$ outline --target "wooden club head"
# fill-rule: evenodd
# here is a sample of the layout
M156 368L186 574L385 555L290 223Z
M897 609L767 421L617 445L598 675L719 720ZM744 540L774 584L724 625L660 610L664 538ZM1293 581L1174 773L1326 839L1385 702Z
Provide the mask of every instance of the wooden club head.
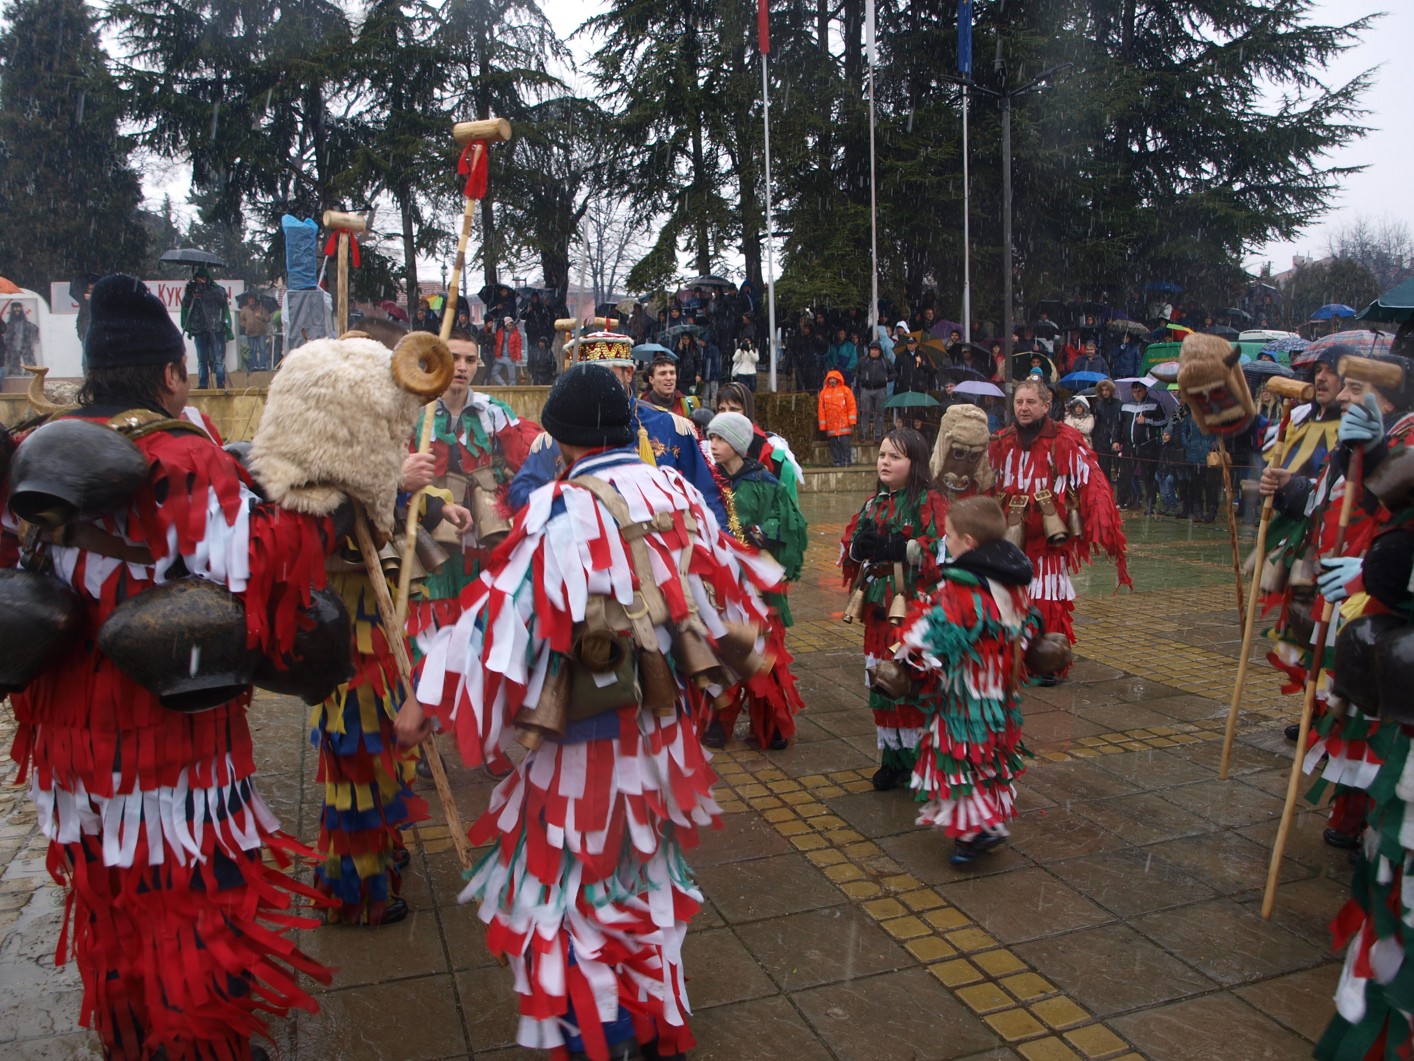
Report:
M1312 384L1303 382L1294 378L1274 376L1265 381L1265 387L1269 393L1281 399L1299 402L1312 400L1314 396L1314 388Z
M326 210L322 216L322 225L327 230L341 230L355 232L366 232L367 222L366 216L332 210Z
M491 118L482 120L458 122L453 125L452 133L454 141L460 146L479 141L505 142L511 138L512 132L510 122L503 118Z
M1395 389L1400 387L1404 380L1404 369L1398 365L1387 361L1352 355L1346 355L1340 359L1338 371L1342 377L1357 380L1383 389Z

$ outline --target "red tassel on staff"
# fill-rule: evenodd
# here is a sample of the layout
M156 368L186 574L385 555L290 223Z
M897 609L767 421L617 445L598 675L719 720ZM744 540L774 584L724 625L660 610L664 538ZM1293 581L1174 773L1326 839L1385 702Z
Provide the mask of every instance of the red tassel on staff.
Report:
M468 198L478 200L486 196L488 184L488 155L487 146L490 141L479 140L467 143L463 148L458 164L458 172L467 176L463 194Z
M357 231L337 229L331 232L322 252L327 257L333 257L337 248L337 239L340 234L345 232L349 235L350 243L351 259L353 267L360 267L361 261Z

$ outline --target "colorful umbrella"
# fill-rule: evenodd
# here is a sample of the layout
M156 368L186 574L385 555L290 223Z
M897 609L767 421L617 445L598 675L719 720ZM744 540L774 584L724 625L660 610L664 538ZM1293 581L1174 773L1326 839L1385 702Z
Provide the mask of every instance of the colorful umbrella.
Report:
M1313 342L1291 360L1292 368L1307 367L1316 363L1323 353L1330 352L1338 358L1346 355L1365 356L1389 352L1393 337L1391 333L1369 330L1358 330L1332 333Z

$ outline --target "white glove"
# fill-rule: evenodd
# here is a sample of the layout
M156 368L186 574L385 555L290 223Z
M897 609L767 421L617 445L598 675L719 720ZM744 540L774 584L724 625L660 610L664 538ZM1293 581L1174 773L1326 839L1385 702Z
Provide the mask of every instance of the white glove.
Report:
M1349 585L1361 575L1363 558L1359 557L1340 557L1338 558L1324 558L1319 562L1322 569L1316 580L1317 587L1321 595L1325 600L1334 604L1346 600L1349 595Z
M1366 394L1360 403L1353 403L1342 414L1338 429L1338 441L1350 443L1367 443L1379 441L1384 435L1383 419L1374 394Z

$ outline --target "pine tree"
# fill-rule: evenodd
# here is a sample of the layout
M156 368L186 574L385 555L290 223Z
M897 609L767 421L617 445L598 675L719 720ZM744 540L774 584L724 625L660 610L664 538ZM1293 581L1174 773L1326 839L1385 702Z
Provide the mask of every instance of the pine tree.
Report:
M115 86L91 14L83 0L17 0L4 11L8 28L0 38L0 203L4 204L4 237L0 244L0 272L16 283L48 294L48 282L66 280L78 272L138 271L144 259L147 235L137 213L142 198L139 180L129 161L131 142L119 133L120 110Z

